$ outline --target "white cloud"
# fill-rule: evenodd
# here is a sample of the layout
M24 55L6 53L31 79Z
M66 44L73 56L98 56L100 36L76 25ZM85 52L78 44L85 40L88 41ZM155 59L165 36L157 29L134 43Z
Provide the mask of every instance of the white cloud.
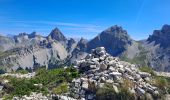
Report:
M22 23L27 24L39 24L50 25L63 26L76 27L89 27L100 28L101 26L90 24L86 24L72 23L63 22L49 21L17 21L19 20L15 21L11 20L6 20L5 22L13 23L24 24Z
M102 26L91 24L87 24L71 23L63 22L47 21L21 21L15 20L17 21L13 20L6 20L2 22L11 23L13 25L15 26L13 27L17 27L21 28L19 27L30 28L34 28L34 29L36 28L40 30L42 28L43 31L45 27L46 28L48 27L46 26L59 27L69 30L79 31L86 32L94 32L92 33L97 32L95 33L101 32L101 29L103 29Z

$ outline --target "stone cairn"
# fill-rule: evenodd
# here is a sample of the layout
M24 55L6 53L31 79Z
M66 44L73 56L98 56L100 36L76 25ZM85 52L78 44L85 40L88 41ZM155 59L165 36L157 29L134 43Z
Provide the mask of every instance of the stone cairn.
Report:
M132 93L136 94L137 96L141 96L147 94L145 93L149 93L151 95L159 95L159 93L157 89L157 87L151 85L149 82L151 79L151 74L144 72L139 71L137 67L133 64L127 63L129 62L120 61L118 58L114 57L113 57L107 53L106 52L104 47L99 47L97 48L92 50L90 55L89 53L85 58L78 61L75 61L75 67L82 73L80 78L74 79L71 84L70 87L70 94L76 99L86 99L91 100L95 98L95 94L92 89L91 86L93 83L93 87L97 87L98 88L103 87L105 83L108 83L113 85L113 90L114 88L115 92L119 92L118 86L119 88L124 81L124 79L129 80L134 84L134 86L130 88L129 86L129 92Z

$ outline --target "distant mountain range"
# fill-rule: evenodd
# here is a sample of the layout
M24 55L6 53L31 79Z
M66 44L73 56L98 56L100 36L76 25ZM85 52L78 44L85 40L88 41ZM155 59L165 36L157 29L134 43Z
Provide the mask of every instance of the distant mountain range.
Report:
M126 30L119 26L115 25L105 30L93 39L88 41L88 40L82 38L78 41L71 38L66 38L61 31L57 28L51 31L51 33L46 37L39 35L35 32L30 34L24 33L20 33L19 35L11 36L0 36L0 70L7 71L15 70L19 68L28 69L34 69L40 66L46 66L47 68L51 68L63 66L72 64L76 59L80 59L84 57L93 49L97 47L105 47L107 52L113 56L117 56L121 59L129 62L134 63L140 66L147 66L151 67L155 70L160 71L170 71L170 25L164 25L161 30L157 30L153 31L153 35L149 36L147 40L136 41L131 38Z

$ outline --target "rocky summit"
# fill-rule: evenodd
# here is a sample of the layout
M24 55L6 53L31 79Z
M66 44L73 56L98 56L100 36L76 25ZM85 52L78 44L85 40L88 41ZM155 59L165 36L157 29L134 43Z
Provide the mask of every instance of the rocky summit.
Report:
M118 56L119 55L123 52L124 52L127 46L132 44L132 40L129 35L128 35L126 30L124 30L121 26L115 25L113 26L112 26L102 32L97 36L93 39L87 43L87 51L91 51L91 49L95 49L94 48L102 46L106 48L106 51L110 54L114 56Z
M155 97L159 95L158 88L150 84L152 78L150 73L138 71L140 70L133 64L131 64L127 62L121 61L117 58L110 55L106 52L104 47L97 47L96 49L92 49L91 54L89 54L83 59L76 61L75 62L75 66L79 71L81 73L81 77L73 80L70 87L71 92L70 93L77 99L83 99L92 100L97 98L96 95L96 89L104 87L105 84L110 84L116 93L119 93L121 88L123 88L123 85L127 86L130 93L135 95L136 99L146 94L153 95L151 96Z

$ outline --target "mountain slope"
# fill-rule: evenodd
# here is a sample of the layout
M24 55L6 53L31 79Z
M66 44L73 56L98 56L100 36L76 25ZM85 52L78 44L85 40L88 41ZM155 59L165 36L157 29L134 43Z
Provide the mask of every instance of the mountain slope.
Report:
M18 35L14 36L11 40L13 40L13 47L9 49L7 49L0 53L0 66L4 66L9 72L12 69L16 70L16 69L20 67L26 69L24 68L29 68L33 69L37 67L44 66L48 67L49 68L53 68L59 66L63 64L65 59L66 59L75 47L76 43L73 39L69 40L62 34L58 28L55 28L50 34L49 36L45 37L36 34L38 33L34 32L30 34L25 33L21 33ZM2 37L4 38L0 39L1 46L6 46L4 45L10 46L10 43L12 42L6 42L8 38L6 37ZM3 40L6 39L6 41ZM69 43L66 42L70 41L69 42Z
M152 35L151 34L147 40L143 41L143 47L148 51L147 55L148 65L155 69L155 70L160 71L170 71L170 40L169 42L170 38L170 25L164 25L161 30L155 30Z
M14 40L8 37L2 36L0 36L0 51L4 51L8 50L14 46L15 44L14 45Z

